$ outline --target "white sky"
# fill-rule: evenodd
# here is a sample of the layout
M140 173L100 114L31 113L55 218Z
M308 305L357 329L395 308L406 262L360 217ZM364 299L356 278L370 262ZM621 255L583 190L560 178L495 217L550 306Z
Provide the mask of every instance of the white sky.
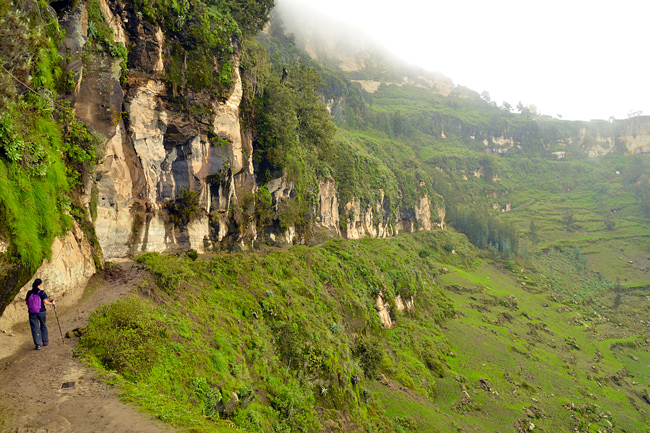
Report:
M448 76L456 83L480 92L486 90L497 103L507 101L514 107L519 102L536 105L541 113L576 120L626 118L630 112L640 111L650 116L650 3L646 0L544 0L446 0L275 0L294 9L311 8L363 29L375 37L392 52L407 61Z

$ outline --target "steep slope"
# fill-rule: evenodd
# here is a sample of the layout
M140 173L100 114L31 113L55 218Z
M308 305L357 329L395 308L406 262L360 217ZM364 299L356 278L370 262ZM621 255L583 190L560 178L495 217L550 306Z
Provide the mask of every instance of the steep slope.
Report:
M1 274L5 281L3 308L36 270L57 288L62 275L81 286L106 257L136 256L156 277L132 275L137 295L97 310L83 339L83 354L99 369L106 369L128 400L181 430L226 431L234 428L258 431L645 431L647 336L644 314L647 308L650 189L648 152L647 117L609 122L568 122L547 118L522 105L519 115L451 82L337 43L329 46L312 37L302 46L275 21L256 37L265 23L270 2L180 2L100 1L14 4L4 0L0 13L28 35L18 48L0 41L3 58L19 58L21 49L38 60L38 68L27 61L0 75L7 86L0 101L8 107L0 118ZM1 327L8 329L21 311L20 294L2 317ZM73 282L61 294L63 306L81 297ZM319 245L269 250L268 246ZM464 235L444 230L447 222ZM52 34L38 33L46 23Z
M465 237L442 230L390 239L333 240L320 247L294 247L286 251L240 255L221 254L209 260L147 254L137 259L155 274L155 283L148 279L134 282L144 296L121 301L95 313L82 342L87 357L117 375L127 400L185 430L219 431L230 423L242 429L257 431L396 431L400 432L495 431L647 431L647 334L643 312L650 306L642 288L622 291L600 275L584 268L584 260L572 248L549 251L537 263L479 258ZM555 270L551 275L539 271L550 266Z
M363 119L362 124L390 135L420 140L423 134L430 145L452 149L458 145L494 155L528 155L534 153L548 157L561 158L567 156L598 156L612 154L631 155L650 152L650 116L643 116L605 121L575 122L563 121L538 113L534 106L524 106L521 102L515 107L505 104L500 107L490 98L489 92L479 93L472 89L455 85L451 78L403 62L359 29L319 14L306 5L297 12L281 2L274 11L271 23L264 33L277 38L282 32L290 35L293 44L314 62L356 84L363 90L361 97L369 105L361 110L356 102L348 108L345 100L351 91L340 92L340 83L329 83L326 92L343 111L350 110ZM445 41L431 41L432 50Z

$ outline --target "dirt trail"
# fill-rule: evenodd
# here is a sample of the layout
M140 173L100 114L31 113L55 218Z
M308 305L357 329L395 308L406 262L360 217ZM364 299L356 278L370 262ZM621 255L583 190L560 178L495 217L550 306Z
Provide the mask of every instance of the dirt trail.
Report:
M10 334L0 334L0 344L3 348L0 356L13 352L11 356L0 358L0 431L13 433L104 432L118 433L135 432L155 433L172 431L171 429L119 401L114 388L101 382L95 374L74 358L73 351L78 342L77 337L66 338L63 345L53 308L48 306L47 322L51 343L38 352L34 348L25 312L25 324L21 325ZM86 326L88 314L102 304L113 302L129 293L134 285L146 277L146 273L139 264L129 261L120 261L103 277L97 276L88 284L91 289L78 304L66 309L56 308L63 334L76 328Z

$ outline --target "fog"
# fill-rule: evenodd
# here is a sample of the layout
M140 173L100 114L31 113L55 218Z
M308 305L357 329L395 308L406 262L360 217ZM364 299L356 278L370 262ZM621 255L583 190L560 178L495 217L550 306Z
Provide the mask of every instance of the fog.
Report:
M572 0L525 1L499 0L488 2L477 0L451 0L444 2L417 0L388 1L382 0L276 0L280 10L290 10L292 15L283 17L288 31L296 28L295 23L309 22L309 26L326 27L324 31L339 35L344 27L348 36L358 32L369 35L379 44L404 61L444 74L456 84L466 86L478 92L487 91L499 105L505 100L515 107L520 102L536 105L542 114L576 120L626 118L632 113L650 114L650 59L645 48L650 38L650 28L646 23L650 8L648 2L623 0L616 2ZM332 27L330 19L340 23L341 28Z

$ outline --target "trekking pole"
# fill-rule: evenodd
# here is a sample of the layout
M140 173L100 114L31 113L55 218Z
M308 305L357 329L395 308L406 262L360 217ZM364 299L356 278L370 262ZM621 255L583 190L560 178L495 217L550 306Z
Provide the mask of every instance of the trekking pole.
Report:
M63 336L60 324L55 304L52 304L53 307L55 312L55 315L60 332L60 333L62 340L62 341L65 346L65 341Z

